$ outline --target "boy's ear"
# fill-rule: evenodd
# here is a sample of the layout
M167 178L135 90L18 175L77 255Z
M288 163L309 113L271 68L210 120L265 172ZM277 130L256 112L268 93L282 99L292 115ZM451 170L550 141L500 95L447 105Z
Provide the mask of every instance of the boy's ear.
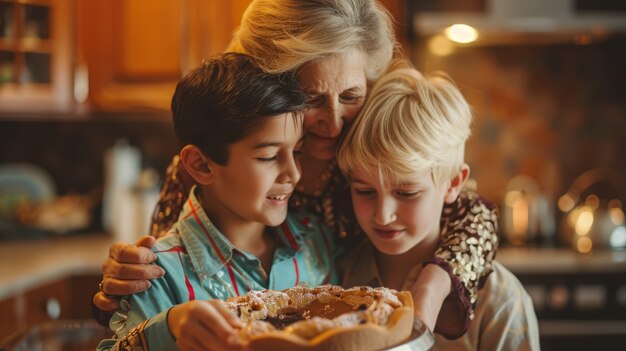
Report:
M470 173L470 169L468 165L464 163L461 167L457 175L450 181L450 185L446 192L444 199L444 203L450 204L454 202L457 198L464 185L468 178Z
M180 152L179 156L186 170L193 179L200 185L210 185L214 179L214 172L212 172L213 163L211 161L196 145L186 145Z

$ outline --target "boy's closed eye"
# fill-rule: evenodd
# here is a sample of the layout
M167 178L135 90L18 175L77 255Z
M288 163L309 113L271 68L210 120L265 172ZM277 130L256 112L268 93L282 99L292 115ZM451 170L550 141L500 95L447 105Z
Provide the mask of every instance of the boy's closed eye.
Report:
M355 194L359 196L366 197L374 196L376 193L377 192L373 189L363 188L353 187Z
M269 151L267 156L263 155L255 158L257 160L264 163L269 163L277 161L279 159L279 155L282 151L279 146L271 145L261 145L256 147L257 149L262 148L279 148L276 153L270 154ZM303 136L297 143L294 147L292 152L294 157L299 157L302 153L302 149L304 140Z
M257 157L256 159L259 161L266 163L268 163L276 161L278 159L278 155L273 155L275 156L267 157Z
M395 192L398 197L406 199L412 199L418 197L421 193L421 191L408 191L398 190Z

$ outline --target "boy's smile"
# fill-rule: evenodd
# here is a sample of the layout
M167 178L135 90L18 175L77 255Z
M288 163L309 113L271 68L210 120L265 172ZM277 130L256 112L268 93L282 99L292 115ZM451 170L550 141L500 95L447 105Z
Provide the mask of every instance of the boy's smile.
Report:
M385 254L394 255L402 254L417 246L430 246L429 243L437 243L439 234L439 224L448 182L435 186L430 173L415 176L405 179L391 179L387 184L383 184L381 179L376 172L358 169L350 174L351 190L354 210L359 224L379 251Z
M385 239L393 239L398 236L404 232L404 229L393 229L385 227L381 227L375 226L374 231L380 238Z

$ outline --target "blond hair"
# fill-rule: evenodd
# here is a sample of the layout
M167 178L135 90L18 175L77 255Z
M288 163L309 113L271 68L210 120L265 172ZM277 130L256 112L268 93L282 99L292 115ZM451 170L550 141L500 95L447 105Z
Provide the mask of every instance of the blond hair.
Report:
M245 53L254 57L265 71L275 73L297 70L309 62L335 54L344 54L356 49L363 53L366 60L366 75L369 81L375 81L387 67L397 46L393 31L391 17L384 7L374 0L255 0L248 6L236 31L228 50Z
M394 62L388 71L374 85L363 108L348 132L339 149L337 158L340 168L348 176L356 169L377 170L385 183L393 179L402 179L418 173L431 172L435 184L452 179L460 170L464 162L464 145L469 136L472 119L470 107L452 80L442 72L436 72L426 77L407 64Z

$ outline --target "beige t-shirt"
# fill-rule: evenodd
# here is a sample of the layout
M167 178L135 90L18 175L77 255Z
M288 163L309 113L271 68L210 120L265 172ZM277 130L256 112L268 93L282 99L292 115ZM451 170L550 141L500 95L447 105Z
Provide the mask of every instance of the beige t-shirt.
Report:
M484 286L479 292L474 317L466 334L455 340L449 340L438 334L435 334L436 343L432 350L477 350L481 351L510 350L540 350L538 324L532 301L520 282L514 275L498 262L493 261L493 271L489 276ZM353 251L343 262L344 272L344 287L359 285L378 286L380 281L378 272L374 258L375 247L366 239L359 249ZM409 274L402 289L407 290L415 282L422 267L417 265Z

